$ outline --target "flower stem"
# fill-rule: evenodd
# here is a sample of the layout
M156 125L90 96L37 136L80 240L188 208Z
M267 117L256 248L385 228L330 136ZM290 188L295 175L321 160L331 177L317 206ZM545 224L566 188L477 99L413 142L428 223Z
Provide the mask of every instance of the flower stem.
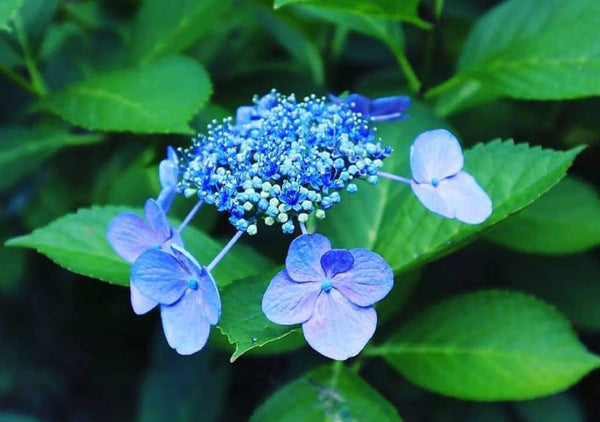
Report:
M409 184L411 183L410 179L395 175L390 173L379 171L377 175L381 177L389 179L403 183Z
M177 229L177 233L181 233L193 218L200 208L202 206L203 202L201 199L191 210L185 218L183 222L181 224Z
M244 231L237 231L235 235L232 238L219 253L206 268L208 272L211 272L214 268L229 251L234 245L237 241L244 233Z
M305 224L303 222L299 222L300 229L303 235L308 234L308 231Z
M13 20L16 37L22 48L25 62L30 78L31 82L30 86L32 91L36 94L41 97L45 96L48 92L40 72L39 71L31 50L25 29L22 21L20 15L16 14Z

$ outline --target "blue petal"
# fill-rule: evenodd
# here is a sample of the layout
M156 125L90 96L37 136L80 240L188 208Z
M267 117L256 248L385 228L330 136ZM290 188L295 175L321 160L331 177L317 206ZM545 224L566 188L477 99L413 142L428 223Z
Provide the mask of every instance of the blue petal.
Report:
M166 187L161 190L158 197L157 197L156 201L163 210L167 213L170 208L176 195L176 190L170 187Z
M171 249L173 254L190 276L190 279L195 279L198 283L198 291L202 298L204 305L204 313L211 324L216 324L220 317L221 307L220 296L215 282L211 274L205 268L201 266L189 252L180 247L173 245Z
M236 115L236 125L240 126L246 124L250 123L255 119L253 119L257 114L253 106L242 106L237 108Z
M457 175L447 180L447 182L439 186L442 195L446 201L454 210L455 218L467 224L479 224L485 221L492 213L492 204L491 200L487 194L479 185L475 179L469 174L465 172L459 172Z
M178 160L175 152L173 148L168 147L167 152L167 159L161 161L159 165L159 177L162 188L167 188L175 189L177 185L178 181L179 170L178 165Z
M140 256L134 263L131 269L131 281L143 295L162 304L171 304L177 301L183 294L187 287L190 276L177 259L171 255L156 249L149 249Z
M397 120L403 117L404 111L410 106L411 102L410 97L404 96L393 96L389 97L384 97L375 99L371 102L370 109L370 116L373 121L388 121Z
M346 250L336 249L332 249L324 254L321 258L321 265L324 271L327 278L333 278L336 274L345 272L349 270L352 266L354 262L354 259L351 253Z
M286 269L288 274L291 279L297 282L312 281L321 281L325 278L325 274L321 265L321 256L331 249L330 241L324 236L319 234L305 234L298 237L291 242L286 260Z
M160 246L172 236L172 230L165 214L162 208L158 203L158 202L152 199L148 199L145 204L145 214L151 229L155 234L156 240L158 238Z
M153 309L153 308L159 303L145 296L137 289L132 282L130 285L130 299L132 307L134 311L137 315L141 315L146 313Z
M318 352L327 357L338 360L345 360L358 354L364 347L375 332L377 321L376 313L373 307L360 307L352 303L336 290L332 289L329 293L323 292L317 299L315 309L311 318L302 325L304 336L310 346Z
M157 242L157 236L148 226L146 222L136 214L128 212L124 212L117 215L109 224L106 235L109 242L118 255L126 261L132 263L146 250L154 246Z
M369 118L370 114L370 110L371 100L367 97L363 96L359 94L349 94L344 100L345 103L350 105L350 109L355 112L360 112L365 118Z
M289 278L288 273L284 270L276 275L271 281L262 299L262 310L268 319L277 324L289 325L302 323L309 319L313 312L316 300L321 290L321 286L319 282L312 282L298 283Z
M439 186L435 187L430 184L424 183L421 184L411 181L411 188L423 206L429 210L437 214L447 218L454 218L456 212L440 193L440 187L447 183L447 179L441 181Z
M176 350L180 355L190 355L202 349L205 345L208 339L210 330L210 324L204 312L204 305L202 294L198 291L188 290L179 301L169 306L165 305L161 305L161 313L163 330L169 346Z
M436 179L440 181L457 173L462 169L464 161L462 151L458 140L449 131L442 129L438 129L424 132L418 136L412 145L410 151L410 165L413 178L417 183L426 183L431 184Z
M387 295L392 288L394 278L392 269L382 257L371 251L364 249L353 249L349 251L353 257L353 265L351 269L346 272L340 273L332 279L333 287L338 290L348 299L355 304L361 306L369 306L382 299Z

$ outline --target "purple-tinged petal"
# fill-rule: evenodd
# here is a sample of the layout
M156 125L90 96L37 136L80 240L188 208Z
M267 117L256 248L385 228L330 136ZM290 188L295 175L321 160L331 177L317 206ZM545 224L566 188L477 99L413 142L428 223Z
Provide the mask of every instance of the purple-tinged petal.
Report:
M446 183L448 179L443 179L437 187L426 183L417 183L413 180L411 183L411 188L423 206L429 210L437 214L447 218L454 218L455 214L454 208L451 206L441 194L441 187Z
M383 97L372 100L370 107L370 114L371 120L378 121L388 121L397 120L403 117L404 111L410 106L411 102L410 97L404 96L391 96L389 97Z
M170 238L172 234L172 230L170 226L164 211L157 201L152 199L148 199L145 204L145 215L151 229L155 235L155 239L159 241L160 246Z
M321 257L332 248L330 242L325 236L317 234L305 234L298 237L291 242L285 264L287 272L290 278L296 282L315 281L321 281L325 278L325 274L321 266Z
M321 265L324 271L327 278L333 278L336 274L345 272L349 270L352 266L354 262L354 258L350 252L346 250L337 249L333 249L326 252L321 258Z
M443 179L451 176L457 173L462 169L464 161L462 151L458 140L448 131L444 129L438 129L424 132L418 136L412 145L410 151L410 165L413 178L418 183L436 184Z
M252 122L257 114L253 106L242 106L237 108L236 115L236 125L238 126L247 124Z
M159 303L145 296L137 289L132 282L130 285L130 299L132 307L134 311L137 315L141 315L146 313L153 309L153 308Z
M394 278L392 269L382 257L375 253L365 249L357 248L349 251L354 259L354 263L351 269L346 272L340 273L332 279L333 287L341 292L350 301L359 306L369 306L382 299L389 293L393 286Z
M134 263L131 269L131 283L144 295L162 304L171 304L175 302L182 296L188 285L188 282L191 277L174 256L156 249L149 249L140 256Z
M180 355L190 355L202 349L205 345L208 339L210 330L210 324L204 312L204 303L202 295L199 291L187 290L180 300L171 305L161 305L161 314L163 330L169 346L176 350Z
M177 154L174 148L170 146L168 146L167 149L167 159L175 164L178 164L178 159Z
M178 181L179 171L177 162L174 162L171 160L166 159L161 161L159 165L159 178L162 189L168 188L173 190L176 188Z
M359 94L349 94L343 101L347 104L349 104L352 111L361 113L365 118L369 118L370 114L371 104L371 100L367 97L363 96Z
M117 215L110 223L107 230L107 238L112 247L118 255L126 261L132 263L146 250L153 247L160 247L161 245L156 236L151 230L143 219L134 213L126 212Z
M156 201L166 213L170 208L176 195L176 190L170 187L166 187L161 190L158 197L157 197Z
M189 275L188 281L195 280L197 284L197 290L201 296L204 304L204 312L209 323L216 324L220 318L221 306L219 293L215 282L211 274L207 271L205 267L201 266L192 255L181 247L174 245L171 248L172 253Z
M345 360L358 354L364 347L375 332L377 320L376 312L373 307L360 307L352 303L337 290L333 289L328 292L323 292L317 299L315 309L311 318L302 325L304 336L310 346L318 352L327 357L338 360Z
M461 171L453 177L445 180L439 187L442 196L454 211L455 218L467 224L479 224L485 221L491 214L493 209L491 200L487 194L470 174Z
M288 273L284 270L276 275L271 281L262 299L262 310L268 319L277 324L289 325L302 323L309 319L313 312L316 300L321 290L321 286L320 282L312 282L298 283L289 278Z

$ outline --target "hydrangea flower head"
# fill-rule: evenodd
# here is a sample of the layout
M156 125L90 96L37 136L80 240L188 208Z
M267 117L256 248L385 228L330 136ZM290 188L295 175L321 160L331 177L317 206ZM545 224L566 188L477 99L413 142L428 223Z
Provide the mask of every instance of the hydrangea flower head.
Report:
M410 164L412 175L411 188L421 203L430 211L448 218L455 218L467 224L479 224L486 220L492 213L492 203L490 198L471 175L462 170L464 162L462 150L458 141L448 130L438 129L425 132L417 137L410 149Z
M342 360L355 356L361 351L372 336L376 328L377 318L373 304L386 296L393 286L393 272L383 258L373 252L363 249L353 249L349 250L333 249L328 239L320 234L306 234L298 237L290 245L285 268L274 277L263 297L262 308L267 318L278 324L302 324L303 333L308 343L320 353L333 359Z
M183 246L183 242L178 232L172 229L162 208L154 199L148 199L145 205L145 213L146 221L135 213L128 212L120 213L111 221L107 230L107 239L118 255L129 263L135 262L142 253L149 249L161 249L168 252L171 245ZM132 283L130 289L130 296L132 307L136 314L145 314L156 306L157 302L140 293Z
M181 151L179 192L187 196L196 195L203 201L230 215L230 222L238 229L255 235L257 221L262 220L268 225L281 224L284 233L294 232L294 220L305 221L309 214L317 211L317 216L324 217L324 211L341 201L339 191L345 189L354 193L357 188L353 180L364 179L376 184L378 170L391 152L391 148L382 145L371 122L345 102L333 102L313 96L297 101L294 95L286 96L273 91L262 98L255 97L253 106L239 107L234 125L231 118L209 125L208 135L200 135L194 139L192 147Z
M166 339L171 347L177 350L179 354L188 355L196 352L203 348L208 339L211 325L215 325L219 320L221 308L220 297L215 283L209 271L203 267L187 252L176 245L171 245L171 254L155 249L150 249L143 253L135 262L131 270L131 282L142 294L160 304L162 324Z

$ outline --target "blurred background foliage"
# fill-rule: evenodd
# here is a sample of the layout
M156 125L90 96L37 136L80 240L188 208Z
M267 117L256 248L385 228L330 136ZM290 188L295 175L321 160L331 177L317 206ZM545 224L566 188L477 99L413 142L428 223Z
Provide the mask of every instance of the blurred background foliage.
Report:
M548 18L561 30L522 43L506 54L509 38L541 23L545 12L529 0L506 2L495 16L487 13L502 2L491 0L356 2L331 1L340 7L324 8L316 1L275 0L229 0L175 1L143 0L1 0L0 5L0 194L0 238L4 240L41 227L61 216L91 204L139 207L159 190L156 167L168 145L186 145L190 136L205 129L207 122L233 114L236 107L273 88L296 95L339 93L348 90L370 95L409 94L417 100L406 123L452 127L466 147L500 137L562 150L586 144L566 179L530 207L485 232L481 241L417 270L397 275L393 299L380 304L381 333L393 332L390 320L404 322L428 305L458 293L491 288L510 288L531 293L557 307L575 326L582 341L591 351L600 351L600 266L596 248L600 234L598 197L600 124L599 36L585 37L587 29L600 22L598 7L591 7L587 20L574 21L570 14L581 0L552 8L558 1L546 2L548 9L562 12ZM327 405L329 421L345 420L347 409L314 380L326 379L328 369L314 369L327 361L305 348L297 331L278 347L292 352L276 355L249 354L230 365L231 348L217 329L212 332L211 348L190 358L175 355L163 340L157 313L141 319L130 311L128 291L65 271L42 256L23 249L0 248L0 421L160 421L166 420L245 421L271 393ZM365 397L378 401L380 393L408 421L457 421L580 422L600 419L600 375L594 372L568 392L533 401L477 403L449 398L417 388L386 367L382 359L360 361L362 382L349 369L341 371L340 385L355 385L347 395L357 407ZM529 48L550 55L590 53L592 66L557 77L535 68L519 69L497 64L504 54L525 55ZM248 239L247 244L280 263L288 240L275 231L264 230L260 239ZM217 238L228 234L226 219L205 209L195 226ZM273 421L281 402L255 412L253 421ZM178 200L173 214L181 219L190 205ZM307 370L315 371L309 383L300 379ZM486 29L497 36L486 46ZM118 101L104 93L121 92ZM498 13L511 17L507 24Z

